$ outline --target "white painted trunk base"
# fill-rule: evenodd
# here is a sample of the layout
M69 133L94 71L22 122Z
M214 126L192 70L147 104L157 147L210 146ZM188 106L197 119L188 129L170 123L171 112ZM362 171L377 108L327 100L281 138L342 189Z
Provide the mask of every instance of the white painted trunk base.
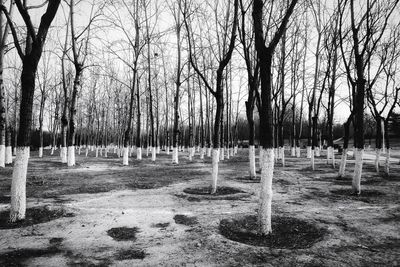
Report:
M344 177L345 173L345 171L347 160L347 153L348 149L343 149L341 159L341 164L340 162L338 177Z
M355 162L354 172L353 176L352 185L353 192L356 194L360 194L361 192L361 179L362 173L363 159L363 155L364 149L359 149L355 148L354 150Z
M150 148L152 149L152 161L156 161L157 148L155 147Z
M108 147L105 148L104 157L107 158L108 156L108 151L109 151Z
M204 159L205 152L206 154L206 149L203 147L201 147L200 152L200 159L204 160L202 159Z
M90 148L86 147L85 152L85 157L88 157L89 149Z
M100 147L99 150L99 156L102 157L103 155L103 147Z
M189 162L190 161L194 160L193 159L193 157L192 148L189 148L188 153Z
M222 147L220 148L219 157L220 161L223 161L225 158L225 153L224 155L225 150L224 152L224 147Z
M55 147L53 147L55 146L51 147L51 150L50 155L53 155L54 153Z
M249 174L251 179L255 178L256 176L256 166L255 151L255 147L254 145L250 145L249 148L249 164L250 162L249 169Z
M307 158L311 158L311 153L312 147L311 146L307 146L306 150L307 148L306 152L307 150Z
M124 166L128 166L129 164L129 149L128 147L124 147L123 150L123 164Z
M12 164L12 147L10 146L6 146L5 162L5 164Z
M78 155L81 155L81 146L79 146L78 151Z
M211 150L210 146L208 149L207 147L207 157L211 157L212 148Z
M283 168L284 166L285 168L285 152L284 154L285 150L284 147L281 147L279 148L280 152L280 156Z
M315 149L315 155L316 157L320 157L320 149L321 148L317 147Z
M263 150L261 146L260 145L259 154L259 167L260 171L262 168L262 164ZM274 159L275 161L275 158Z
M141 147L137 147L136 152L137 156L137 160L142 160L142 148Z
M66 163L68 162L67 155L67 147L61 147L60 153L61 161L62 163Z
M172 163L175 164L179 164L179 147L173 147L172 156Z
M296 148L295 147L291 147L291 156L294 157L296 156Z
M11 191L11 201L10 218L10 222L15 222L19 220L23 220L25 218L26 206L26 182L27 170L29 158L29 153L30 147L18 147L16 151L16 156L15 163L13 169Z
M44 157L43 156L43 147L39 147L38 156L40 158Z
M14 147L13 152L13 156L16 156L16 147Z
M375 166L376 172L379 173L380 161L381 149L376 149L376 155L374 164Z
M327 149L327 159L326 157L327 161L326 163L328 166L330 162L331 152L332 147L328 146Z
M5 168L5 151L6 153L5 145L0 145L0 166L1 168Z
M68 155L67 166L72 167L70 166L75 166L75 146L69 146L68 149Z
M275 155L273 147L268 149L263 149L262 157L261 162L262 162L261 173L261 185L259 202L258 219L260 230L262 234L266 235L272 232L271 221L272 214L271 213L272 200L273 194L272 185L274 166L274 157Z
M166 148L166 154L169 155L170 155L170 150L169 146L166 146L165 150Z
M218 174L218 165L220 156L219 153L220 153L219 149L215 149L215 147L212 152L212 187L211 194L215 194L217 190Z
M384 171L387 176L389 175L390 171L390 153L391 149L389 147L386 151L385 166L385 171Z
M296 157L299 158L300 158L301 154L301 152L300 147L296 147Z
M315 151L314 149L311 150L311 154L310 161L312 170L315 170L315 159L314 155Z
M238 152L238 146L235 146L234 149L234 154L236 155Z
M230 158L230 149L231 148L227 147L226 152L226 159L229 160Z

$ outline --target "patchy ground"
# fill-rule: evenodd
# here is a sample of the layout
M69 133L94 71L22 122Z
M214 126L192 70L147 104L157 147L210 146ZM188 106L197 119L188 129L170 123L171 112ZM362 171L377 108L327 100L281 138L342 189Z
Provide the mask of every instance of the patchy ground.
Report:
M259 186L259 180L248 180L247 150L239 150L239 155L220 163L220 176L219 183L227 193L211 196L206 194L211 174L211 159L200 160L197 155L192 163L185 156L181 156L179 165L171 165L171 157L162 152L155 164L145 157L140 163L131 158L129 166L122 166L122 159L111 154L109 159L95 158L92 151L88 158L77 156L78 167L69 168L61 164L57 156L49 156L47 150L43 159L37 158L37 153L33 152L29 165L27 188L29 221L17 225L7 225L6 219L9 206L12 166L0 171L0 266L115 266L196 265L200 266L219 265L240 266L245 265L286 266L400 266L400 178L399 151L391 152L396 160L392 165L391 174L388 178L374 172L373 159L367 157L362 184L363 194L359 197L350 195L351 173L354 162L351 156L348 163L347 176L343 179L336 179L337 169L327 166L324 153L316 161L316 171L310 170L308 160L304 158L305 150L300 159L287 156L285 169L278 160L274 177L273 222L276 226L276 239L260 244L251 243L260 236L256 236L246 244L234 241L236 236L227 230L239 231L239 239L243 241L243 228L254 226Z

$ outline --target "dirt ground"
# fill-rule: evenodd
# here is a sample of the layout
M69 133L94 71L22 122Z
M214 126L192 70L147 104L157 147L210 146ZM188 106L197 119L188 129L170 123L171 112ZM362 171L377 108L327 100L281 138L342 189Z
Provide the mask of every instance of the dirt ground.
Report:
M337 170L327 165L324 152L316 161L316 171L311 171L303 150L301 159L286 156L286 167L282 167L279 160L275 166L274 180L273 215L303 220L323 231L324 235L311 246L291 249L248 245L228 239L220 233L220 220L233 220L256 214L259 185L258 181L248 181L247 149L242 149L234 158L220 162L219 186L237 188L237 194L225 195L190 194L192 189L208 187L211 174L211 159L200 160L197 154L191 163L186 156L180 156L180 165L172 165L170 156L162 152L154 164L146 157L140 162L130 158L130 166L122 166L122 159L113 154L106 158L95 158L92 151L89 157L77 156L77 167L69 168L59 162L59 156L50 156L46 149L44 159L39 159L36 152L31 153L27 184L27 205L32 214L44 214L12 229L7 229L6 214L9 207L12 166L7 166L0 173L0 266L154 266L158 265L177 266L239 266L248 265L271 266L400 266L400 166L398 162L400 151L393 151L394 160L389 178L375 173L372 158L367 158L363 171L362 192L360 197L350 195L352 166L355 164L351 156L348 162L347 175L344 179L337 179ZM340 157L337 153L337 164Z

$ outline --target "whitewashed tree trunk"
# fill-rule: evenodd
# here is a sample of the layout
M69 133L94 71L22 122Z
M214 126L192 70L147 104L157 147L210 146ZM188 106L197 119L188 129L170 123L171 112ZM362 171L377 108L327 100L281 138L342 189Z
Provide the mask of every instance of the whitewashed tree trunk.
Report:
M385 167L385 175L389 176L390 172L390 153L391 149L389 147L387 150L386 148L386 152Z
M124 166L128 166L129 164L129 149L128 147L124 147L123 150L124 150L123 153L123 164Z
M14 147L13 152L13 156L16 156L16 149L17 151L16 147Z
M296 148L295 147L291 147L291 156L294 157L296 156Z
M151 156L152 154L152 160L153 162L156 161L157 147L152 147L152 151Z
M311 153L312 147L311 146L307 146L306 150L307 148L307 158L311 158Z
M66 163L68 162L67 155L67 147L62 147L60 151L61 161L62 163Z
M165 147L166 151L166 154L169 155L170 155L170 147L168 146Z
M99 154L99 150L97 146L96 145L95 154L96 159L97 158Z
M108 147L105 148L104 157L107 158L108 156Z
M378 149L377 147L376 151L376 155L374 165L375 163L375 168L377 173L379 173L380 161L381 149Z
M68 157L67 162L67 166L72 167L70 166L75 166L75 146L68 146L68 150L67 157Z
M316 157L320 157L320 149L321 148L317 147L315 149L315 155Z
M220 150L218 148L214 148L212 152L212 187L211 194L215 194L217 191L218 172L218 165L220 157L219 152L220 154Z
M192 148L189 148L188 154L189 160L190 161L192 161L193 157L192 152Z
M211 157L212 148L211 150L210 146L208 149L207 147L207 157Z
M315 170L315 159L314 155L315 151L313 148L311 151L311 155L310 159L311 165L312 170Z
M178 147L174 147L173 149L172 162L175 164L179 164L179 149Z
M331 153L331 148L329 145L327 148L327 160L326 164L329 165L330 161Z
M272 232L271 221L272 213L271 215L272 208L271 210L272 200L273 194L272 185L274 166L274 156L275 156L273 147L268 149L263 149L262 158L261 163L262 161L261 174L261 185L258 216L258 220L261 234L267 235Z
M229 160L230 158L230 149L228 146L226 149L226 159Z
M0 145L0 166L1 168L5 168L5 151L6 153L5 145Z
M281 147L280 150L280 156L283 168L284 166L285 168L285 152L284 154L285 150L284 147Z
M157 146L157 152L155 153L160 154L161 150L160 146Z
M238 148L237 144L234 148L234 153L235 155L238 154Z
M13 169L11 189L11 201L10 218L10 222L14 222L25 219L26 205L26 181L27 171L29 156L29 152L30 148L28 147L18 147L16 150L16 156L15 163Z
M296 147L296 157L299 158L300 158L301 154L301 152L300 147Z
M256 166L255 151L255 147L254 145L250 145L249 148L249 161L250 165L249 172L250 178L252 179L256 177Z
M89 147L86 147L85 153L85 157L88 157L89 149Z
M259 153L259 167L260 171L262 168L262 163L263 151L262 146L260 146Z
M354 150L355 162L354 173L352 183L352 188L354 193L357 194L361 194L361 180L363 161L363 155L364 149L360 149L356 148Z
M339 169L338 177L344 177L345 173L346 164L347 160L347 153L348 149L346 148L347 149L343 149L342 153L340 166Z
M43 147L39 147L38 156L40 158L44 157L43 156Z
M5 164L12 164L12 147L10 146L6 146Z
M103 149L102 145L99 149L99 156L102 157L103 155Z
M220 161L223 161L225 156L224 151L224 147L221 147L220 150L219 155Z
M146 157L148 157L149 153L149 147L147 145L146 150Z
M81 155L81 146L79 146L78 151L78 155Z
M50 155L53 155L54 153L55 147L53 146L52 145Z
M142 160L142 148L141 147L137 147L136 150L137 161L138 160Z
M200 151L200 159L203 160L204 158L205 152L206 152L204 147L202 147Z

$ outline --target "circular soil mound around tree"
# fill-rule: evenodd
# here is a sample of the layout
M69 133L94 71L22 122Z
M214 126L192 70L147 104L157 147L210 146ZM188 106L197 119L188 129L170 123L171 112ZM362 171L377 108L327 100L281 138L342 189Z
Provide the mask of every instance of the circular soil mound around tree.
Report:
M348 199L361 201L369 203L370 202L377 199L379 197L385 196L385 193L380 191L374 190L361 190L361 194L360 195L354 194L354 192L350 189L337 189L335 190L330 190L330 193L335 197L339 199Z
M326 229L320 229L313 224L296 218L275 216L272 217L272 233L266 236L258 233L258 228L257 217L253 215L249 216L246 216L239 219L225 219L221 220L219 228L221 234L231 240L249 245L283 249L297 249L308 248L312 246L317 242L321 241L326 233Z
M184 193L192 195L196 195L199 200L204 199L211 200L215 199L216 200L238 200L243 198L247 198L251 195L250 194L246 192L236 188L231 187L221 186L217 188L217 192L215 194L211 194L211 187L206 186L208 187L203 187L187 188L183 190Z
M214 194L212 194L212 195L216 196L229 195L241 193L245 193L245 192L241 190L236 188L222 186L217 188L217 192ZM195 188L187 188L183 190L184 192L188 194L201 195L211 195L211 188L212 187L197 187Z
M0 229L7 229L20 228L29 226L37 224L44 223L60 218L65 217L72 217L75 215L72 213L67 213L65 210L57 208L52 208L46 206L40 207L30 208L26 210L26 216L24 220L18 221L14 223L9 222L9 211L4 211L0 213Z

